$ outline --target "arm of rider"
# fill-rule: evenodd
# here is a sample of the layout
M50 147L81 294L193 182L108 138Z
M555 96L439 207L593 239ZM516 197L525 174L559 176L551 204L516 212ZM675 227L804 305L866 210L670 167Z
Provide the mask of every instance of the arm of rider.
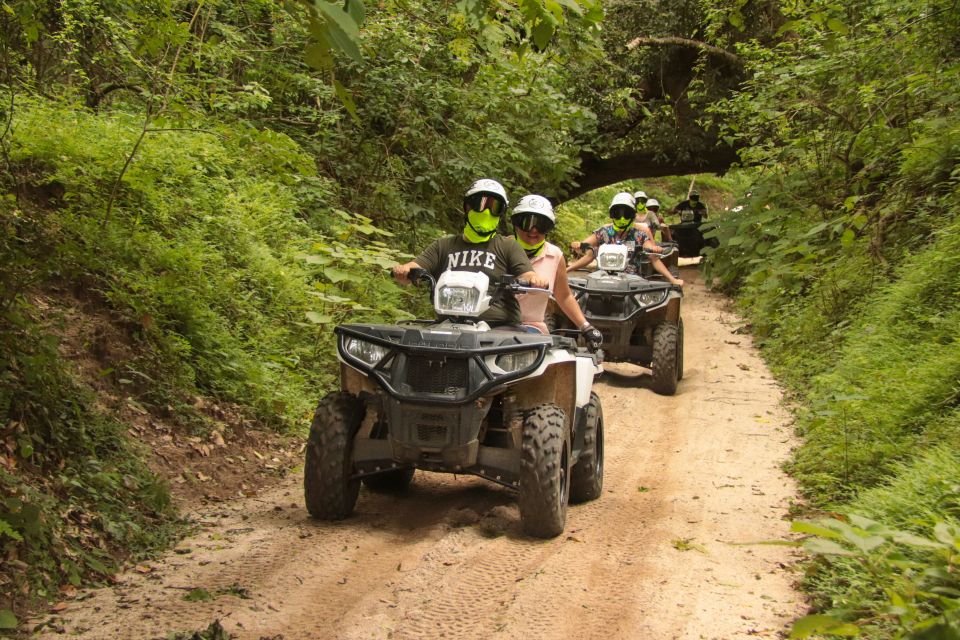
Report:
M594 348L599 348L602 343L602 334L588 322L569 286L566 270L565 260L562 256L554 284L553 295L559 307L570 320L580 331L590 345Z
M587 265L595 259L595 250L599 243L596 236L592 235L579 242L579 247L585 254L566 267L567 272L576 270Z
M642 245L643 249L650 253L661 254L665 252L665 249L654 241L652 238L652 234L648 234L644 239Z
M393 276L398 283L403 285L407 285L411 284L409 277L410 270L414 268L422 268L416 261L411 261L401 265L394 266L392 271Z
M657 272L664 276L667 281L674 285L682 287L684 283L684 280L675 278L670 272L668 268L658 256L651 255L650 260L653 267Z

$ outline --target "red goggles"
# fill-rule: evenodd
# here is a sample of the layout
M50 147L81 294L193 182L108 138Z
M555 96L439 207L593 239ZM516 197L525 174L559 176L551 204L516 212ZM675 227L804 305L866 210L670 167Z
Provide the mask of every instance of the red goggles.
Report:
M490 213L496 217L500 217L506 208L506 204L500 196L486 193L477 193L464 197L464 212L472 211L479 212L489 209Z

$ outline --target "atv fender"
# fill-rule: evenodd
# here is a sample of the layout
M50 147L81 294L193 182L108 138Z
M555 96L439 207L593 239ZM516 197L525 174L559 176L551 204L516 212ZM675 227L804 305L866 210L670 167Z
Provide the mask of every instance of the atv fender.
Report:
M681 295L676 292L671 292L667 302L666 315L666 319L674 323L679 323L681 306Z
M513 386L511 390L517 399L519 410L526 411L545 403L554 404L563 410L566 429L572 430L572 420L576 413L577 369L576 362L573 360L554 364L548 367L542 375L523 380ZM589 398L589 386L586 392Z
M345 363L341 362L340 367L341 389L358 397L365 391L371 393L376 393L378 389L375 383L371 379Z

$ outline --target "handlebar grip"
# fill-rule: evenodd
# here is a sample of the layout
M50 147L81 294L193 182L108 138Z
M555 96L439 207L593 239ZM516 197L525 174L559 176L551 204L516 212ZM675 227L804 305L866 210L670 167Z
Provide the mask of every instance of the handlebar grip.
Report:
M412 284L416 285L422 280L430 276L427 270L420 268L411 268L408 274L408 278Z

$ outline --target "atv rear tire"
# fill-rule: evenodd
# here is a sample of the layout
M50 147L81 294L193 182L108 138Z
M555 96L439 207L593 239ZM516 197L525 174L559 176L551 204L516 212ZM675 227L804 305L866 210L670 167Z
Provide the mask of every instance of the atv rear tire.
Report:
M678 381L683 379L684 371L684 324L682 318L680 318L678 326L678 335L677 358L677 379Z
M653 353L651 365L653 380L651 387L654 392L663 395L673 395L676 391L678 379L678 358L677 354L678 344L678 326L671 322L663 322L654 329L653 338Z
M306 449L304 476L305 503L310 515L316 519L333 520L345 518L352 513L358 497L360 481L352 478L352 440L362 420L363 408L358 399L350 393L337 392L326 395L318 404L311 427Z
M520 467L519 508L523 529L530 535L542 538L556 537L564 530L570 488L569 468L570 448L569 433L565 426L563 411L556 404L546 403L538 406L527 412L523 425Z
M400 493L407 490L413 479L415 473L415 469L411 468L399 469L384 472L362 478L363 484L369 489L374 492L381 493Z
M577 503L588 501L598 498L602 492L603 482L604 438L603 415L599 397L595 392L591 392L591 397L586 409L586 424L584 434L584 448L571 472L570 502Z

